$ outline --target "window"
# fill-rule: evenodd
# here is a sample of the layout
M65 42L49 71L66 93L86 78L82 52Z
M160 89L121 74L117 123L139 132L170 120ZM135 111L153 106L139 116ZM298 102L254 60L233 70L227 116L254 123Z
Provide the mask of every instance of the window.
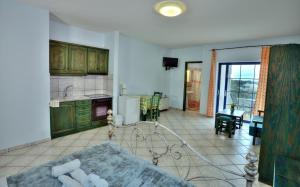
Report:
M217 101L217 111L227 108L229 108L232 103L236 105L236 109L245 110L244 120L248 121L251 119L253 107L254 107L258 83L259 76L260 66L258 62L254 62L252 63L220 63L219 66L218 90Z

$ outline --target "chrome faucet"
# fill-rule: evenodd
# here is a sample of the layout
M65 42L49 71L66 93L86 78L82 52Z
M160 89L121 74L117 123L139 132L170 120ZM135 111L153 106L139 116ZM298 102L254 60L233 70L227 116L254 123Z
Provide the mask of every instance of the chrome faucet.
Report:
M65 87L64 92L64 97L67 97L68 95L68 90L69 88L73 88L73 85L69 85Z

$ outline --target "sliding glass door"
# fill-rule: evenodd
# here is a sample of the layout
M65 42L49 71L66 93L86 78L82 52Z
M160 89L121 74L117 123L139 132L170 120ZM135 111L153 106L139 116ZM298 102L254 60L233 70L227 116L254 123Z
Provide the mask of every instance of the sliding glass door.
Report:
M230 106L233 102L236 106L236 108L245 111L244 120L248 121L251 119L257 91L259 75L260 67L259 62L245 62L241 63L220 63L219 66L217 92L216 112L217 112L226 108L230 108Z

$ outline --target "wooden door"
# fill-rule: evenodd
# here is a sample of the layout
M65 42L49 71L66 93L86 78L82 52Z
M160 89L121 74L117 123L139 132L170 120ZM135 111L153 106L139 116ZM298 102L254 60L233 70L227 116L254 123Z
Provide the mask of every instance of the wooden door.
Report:
M50 41L50 53L49 58L50 74L52 75L59 74L63 74L67 73L68 57L68 45L64 43L54 41Z
M92 48L88 48L88 53L87 66L88 66L87 70L89 74L96 74L100 73L99 70L100 67L99 62L100 64L99 60L99 56L100 50L98 49Z
M101 51L99 55L99 59L100 65L99 63L100 67L99 66L100 71L99 69L100 74L105 75L109 74L108 73L108 59L109 51L104 49L102 50Z
M69 45L69 56L68 71L70 74L85 75L87 72L87 48L82 46L76 45Z
M75 116L75 102L62 102L61 104L60 102L60 107L56 108L50 108L51 120L51 136L52 138L61 136L73 133L76 131Z

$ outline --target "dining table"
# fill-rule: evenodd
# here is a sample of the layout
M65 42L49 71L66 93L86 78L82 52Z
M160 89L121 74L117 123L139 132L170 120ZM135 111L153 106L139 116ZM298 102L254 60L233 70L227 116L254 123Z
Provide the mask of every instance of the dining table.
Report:
M245 113L245 111L236 109L232 111L231 109L225 109L216 113L216 117L219 116L228 116L233 118L235 122L235 124L239 125L239 129L243 124L243 117ZM217 120L215 120L215 125L216 127Z

